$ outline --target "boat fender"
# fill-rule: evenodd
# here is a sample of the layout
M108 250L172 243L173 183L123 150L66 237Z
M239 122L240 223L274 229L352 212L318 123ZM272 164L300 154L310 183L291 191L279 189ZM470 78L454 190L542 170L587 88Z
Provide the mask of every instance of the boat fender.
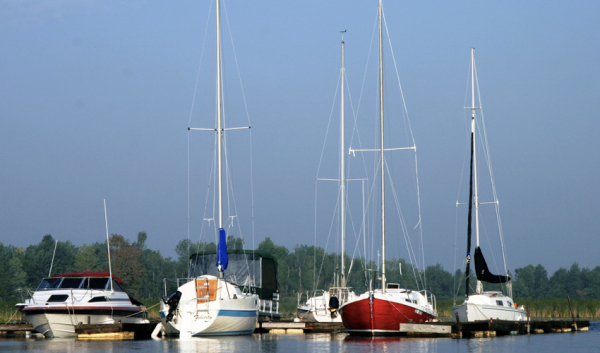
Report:
M169 311L167 316L166 317L166 321L169 322L171 321L177 308L179 302L181 298L182 293L180 291L176 291L176 292L172 294L166 302L166 303L169 307Z

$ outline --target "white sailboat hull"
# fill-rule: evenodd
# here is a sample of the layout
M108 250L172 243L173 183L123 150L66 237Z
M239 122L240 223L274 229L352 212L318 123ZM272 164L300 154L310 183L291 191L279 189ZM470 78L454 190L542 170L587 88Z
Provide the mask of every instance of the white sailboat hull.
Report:
M332 296L337 296L339 305L338 309L345 303L354 299L358 296L347 288L334 287L327 291L322 291L322 294L311 297L304 304L297 307L298 316L306 322L331 323L342 323L342 318L338 311L334 311L333 316L329 307L329 303Z
M500 295L491 295L484 293L471 295L463 303L452 308L453 316L455 320L458 314L458 320L462 322L486 321L493 320L522 321L526 319L527 315L523 306L519 307L512 303L512 299L506 296Z
M241 292L238 287L213 276L202 276L185 284L178 289L182 294L171 321L167 319L170 307L162 302L160 311L161 321L166 335L184 337L245 335L253 333L257 323L259 299L257 295L248 295ZM214 285L218 286L214 298L207 299L199 295L197 291L197 282L206 280L210 282L209 286Z
M304 308L301 305L298 309L298 316L306 322L316 322L320 323L329 322L329 323L333 322L337 322L342 323L341 315L337 314L332 319L331 313L324 310L314 310L311 308Z

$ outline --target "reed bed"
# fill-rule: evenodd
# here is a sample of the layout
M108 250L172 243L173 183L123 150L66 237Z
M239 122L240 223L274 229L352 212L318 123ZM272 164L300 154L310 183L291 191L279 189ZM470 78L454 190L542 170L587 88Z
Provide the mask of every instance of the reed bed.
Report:
M524 305L530 317L535 319L568 318L572 317L567 298L547 298L543 299L514 299L518 305ZM576 318L589 319L600 318L600 299L582 299L571 299L574 314ZM447 319L452 318L452 307L456 304L451 300L438 301L437 305L438 317Z
M0 301L0 324L3 324L11 322L18 322L22 320L22 316L15 306L18 301Z

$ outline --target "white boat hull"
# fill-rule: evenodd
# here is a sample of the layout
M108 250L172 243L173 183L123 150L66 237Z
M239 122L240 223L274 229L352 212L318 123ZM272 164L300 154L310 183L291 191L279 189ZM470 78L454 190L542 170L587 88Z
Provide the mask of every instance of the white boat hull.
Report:
M183 310L183 315L176 317L171 321L166 322L166 312L161 310L161 321L167 335L172 336L187 337L206 336L229 335L244 335L253 333L256 325L257 315L257 311L252 300L247 299L245 300L240 300L236 303L224 303L220 302L208 310L197 310L193 304L185 305L179 310ZM243 302L248 300L248 304Z
M196 293L196 281L191 281L183 285L178 289L182 294L171 321L167 319L170 307L161 301L161 321L166 335L184 337L215 336L245 335L252 334L256 326L258 314L258 296L242 294L239 288L221 279L217 281L214 276L202 276L198 279L209 279L217 283L219 287L216 293L216 299L203 301Z
M78 324L113 324L120 321L123 323L134 323L139 324L144 323L148 323L147 319L110 315L89 315L85 313L79 313L77 309L71 309L71 314L67 314L47 313L45 312L33 314L25 314L25 316L33 326L35 331L42 334L48 338L61 338L78 337L75 329Z
M334 287L327 291L322 291L320 295L316 295L308 299L304 304L297 307L298 316L306 322L331 323L342 323L342 318L338 311L334 312L333 315L329 307L329 303L332 296L337 296L339 305L338 309L345 303L352 300L358 296L347 288Z
M337 322L342 323L341 315L337 314L332 318L331 313L324 310L319 310L315 311L310 308L305 309L302 307L298 307L298 316L306 322L317 322L321 323L328 322Z
M462 322L488 321L492 320L521 321L526 320L526 312L523 306L518 307L512 303L512 299L506 296L492 296L485 294L477 294L469 296L463 303L452 308L453 316L455 320L458 314L458 320Z

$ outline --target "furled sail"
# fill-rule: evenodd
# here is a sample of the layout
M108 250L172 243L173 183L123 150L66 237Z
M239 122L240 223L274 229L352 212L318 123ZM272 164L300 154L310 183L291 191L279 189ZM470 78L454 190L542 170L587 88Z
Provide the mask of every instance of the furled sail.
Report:
M226 270L228 265L227 244L226 232L223 228L219 228L219 241L217 251L217 261L216 265L220 272Z
M475 252L475 263L476 275L478 280L483 281L490 283L504 283L510 281L510 276L495 275L490 272L487 264L480 247L476 247Z

